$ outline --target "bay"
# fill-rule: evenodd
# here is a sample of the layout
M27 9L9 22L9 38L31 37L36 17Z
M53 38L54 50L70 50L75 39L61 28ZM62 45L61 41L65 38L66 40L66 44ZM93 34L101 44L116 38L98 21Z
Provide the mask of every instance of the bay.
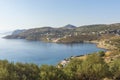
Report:
M72 56L82 55L91 53L99 51L104 51L104 49L99 49L101 48L96 47L96 45L91 43L81 43L63 44L51 43L47 43L39 41L29 41L22 39L6 39L0 38L0 60L8 60L9 62L13 62L17 63L15 62L29 63L33 63L38 65L45 64L51 65L55 65L62 60L66 58L68 58Z

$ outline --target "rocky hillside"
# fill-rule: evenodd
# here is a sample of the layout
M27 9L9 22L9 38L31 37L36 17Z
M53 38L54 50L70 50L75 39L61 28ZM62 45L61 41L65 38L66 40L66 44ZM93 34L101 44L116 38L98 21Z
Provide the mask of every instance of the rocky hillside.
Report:
M112 50L120 50L120 36L113 36L106 39L103 39L99 41L99 45L97 46L104 48Z
M10 38L15 39L20 39L35 40L41 41L54 42L79 42L84 41L84 37L83 39L82 37L90 36L85 39L87 41L88 39L88 41L96 39L101 36L104 35L120 35L120 23L115 23L117 24L108 24L110 25L105 24L91 25L89 25L77 27L70 24L67 25L63 27L57 28L49 27L35 28L26 30L16 31L18 32L14 31L15 32L11 35L6 36L3 38L12 39Z

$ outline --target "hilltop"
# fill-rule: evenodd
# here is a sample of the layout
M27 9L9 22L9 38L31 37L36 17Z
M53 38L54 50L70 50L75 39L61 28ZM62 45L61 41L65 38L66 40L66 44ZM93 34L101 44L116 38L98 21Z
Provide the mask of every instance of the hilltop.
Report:
M69 29L73 29L78 28L76 26L69 24L68 24L63 27L61 28Z

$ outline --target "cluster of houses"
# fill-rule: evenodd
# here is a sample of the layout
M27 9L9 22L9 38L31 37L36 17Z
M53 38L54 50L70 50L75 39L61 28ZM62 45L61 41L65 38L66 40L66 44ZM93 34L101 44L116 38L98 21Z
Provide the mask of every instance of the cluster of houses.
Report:
M92 34L100 34L98 35L105 34L112 34L119 35L120 37L120 29L115 29L117 30L106 30L98 32L92 32Z
M120 35L120 29L116 29L118 30L112 30L108 31L108 33L113 34Z

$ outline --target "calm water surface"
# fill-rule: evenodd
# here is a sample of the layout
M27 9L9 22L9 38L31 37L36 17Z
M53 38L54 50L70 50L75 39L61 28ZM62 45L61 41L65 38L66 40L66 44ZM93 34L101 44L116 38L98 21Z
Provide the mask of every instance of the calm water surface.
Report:
M46 43L38 41L30 41L19 39L4 39L0 38L0 59L3 60L5 59L11 62L15 62L30 63L34 63L39 65L44 64L50 64L55 65L56 64L60 61L71 56L73 56L85 54L94 52L103 50L104 49L97 48L95 44L87 43L68 44L64 44L50 43Z

